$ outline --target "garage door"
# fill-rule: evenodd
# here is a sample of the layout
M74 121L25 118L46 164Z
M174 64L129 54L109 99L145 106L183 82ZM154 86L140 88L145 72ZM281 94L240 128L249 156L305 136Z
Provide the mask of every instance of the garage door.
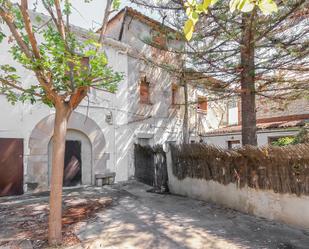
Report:
M23 139L7 138L0 138L0 196L4 196L17 195L23 194Z

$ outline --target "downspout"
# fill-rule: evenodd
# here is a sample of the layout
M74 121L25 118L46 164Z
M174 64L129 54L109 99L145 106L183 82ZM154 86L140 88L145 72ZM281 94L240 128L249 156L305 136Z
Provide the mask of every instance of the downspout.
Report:
M188 115L189 117L188 110L188 87L187 82L185 78L184 73L182 73L182 78L184 89L184 102L185 100L184 107L184 112L183 129L183 143L188 144L189 142L189 132Z

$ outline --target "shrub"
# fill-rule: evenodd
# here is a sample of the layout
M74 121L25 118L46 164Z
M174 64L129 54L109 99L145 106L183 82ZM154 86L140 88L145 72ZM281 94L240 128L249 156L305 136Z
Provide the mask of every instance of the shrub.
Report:
M277 146L282 146L293 145L298 144L309 143L309 135L308 128L305 127L301 129L298 134L294 137L286 136L288 137L282 137L275 141L271 143L272 145Z

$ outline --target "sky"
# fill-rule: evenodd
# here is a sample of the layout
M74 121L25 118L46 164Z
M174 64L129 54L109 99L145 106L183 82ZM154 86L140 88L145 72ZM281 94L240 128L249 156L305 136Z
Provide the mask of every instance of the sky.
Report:
M71 23L78 26L89 29L95 29L99 28L101 23L103 19L103 15L105 8L106 0L93 0L89 3L85 3L84 0L70 0L74 7L73 12L71 18ZM144 8L140 8L133 4L128 0L121 0L121 8L128 6L132 7L143 13L146 13ZM40 2L40 0L29 0L29 8L33 8L33 7L36 2L40 3L37 6L37 11L40 12L45 13L44 8ZM16 3L20 1L15 0ZM147 12L149 16L149 14L151 13Z

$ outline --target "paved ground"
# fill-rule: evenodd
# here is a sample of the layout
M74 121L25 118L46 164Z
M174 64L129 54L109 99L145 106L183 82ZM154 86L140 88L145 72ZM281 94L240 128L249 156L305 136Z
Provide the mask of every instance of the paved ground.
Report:
M89 196L99 196L103 198L112 198L112 205L97 212L96 217L81 222L73 229L81 243L70 247L71 249L84 248L107 248L111 249L120 248L148 248L157 248L162 249L166 248L181 249L218 248L222 249L233 248L271 248L286 249L309 248L309 231L296 229L279 223L273 222L243 214L229 209L222 208L213 204L173 195L161 195L146 192L147 186L137 183L132 183L125 185L116 185L112 187L98 188L84 188L66 192L66 196L78 196L82 198ZM32 203L36 200L42 201L42 197L32 197L15 198L0 200L0 205L15 205L23 203ZM0 213L0 240L14 235L13 231L7 232L1 224L4 218Z

